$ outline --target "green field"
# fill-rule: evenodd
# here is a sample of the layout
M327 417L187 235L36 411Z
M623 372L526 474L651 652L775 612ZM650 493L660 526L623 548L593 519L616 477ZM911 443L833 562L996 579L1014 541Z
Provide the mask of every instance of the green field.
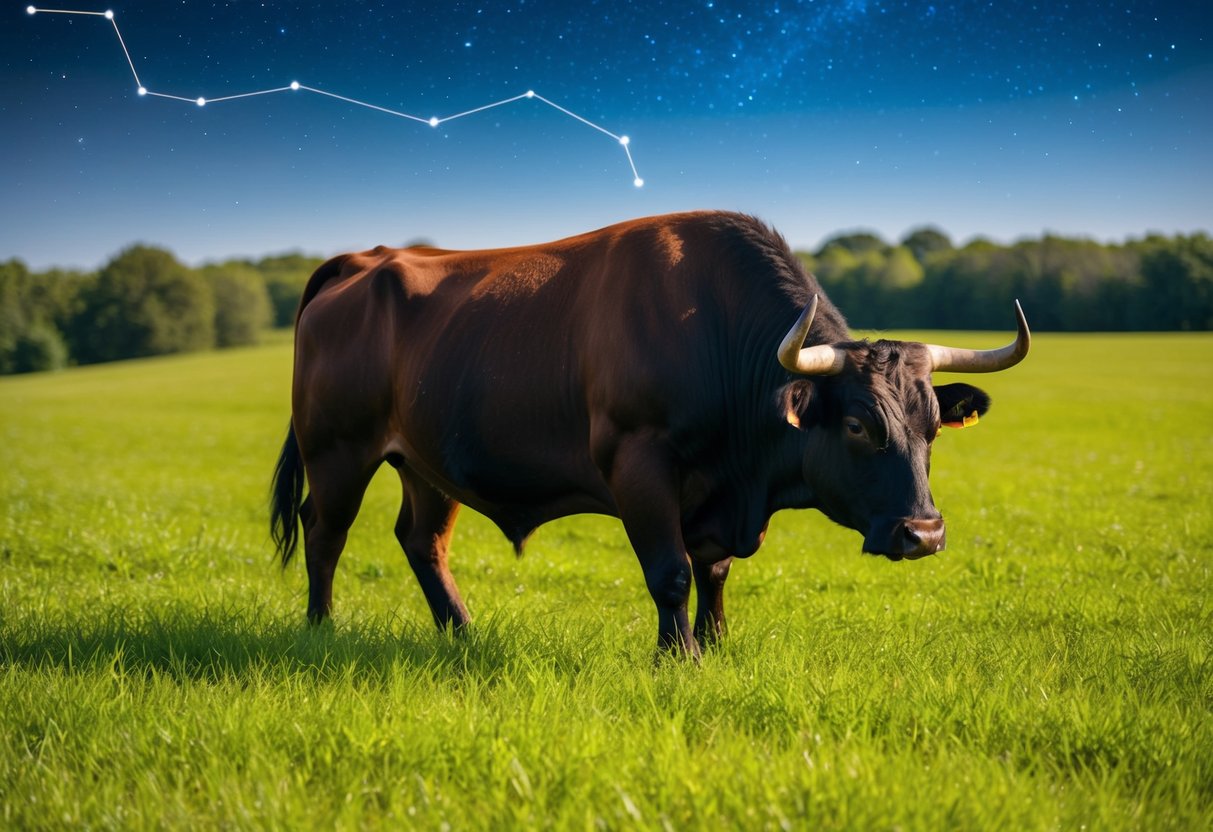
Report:
M306 580L299 559L283 574L267 541L267 485L288 421L290 345L108 365L0 381L0 828L398 828L1208 829L1213 818L1213 336L1042 336L1023 366L980 380L995 404L978 428L946 433L936 445L932 477L936 501L948 519L949 548L937 557L899 564L859 554L860 537L809 511L777 514L762 552L734 567L727 594L731 634L698 664L651 661L656 620L640 571L616 520L575 517L540 529L519 561L491 523L465 509L454 539L453 568L477 623L464 638L438 634L392 533L399 486L386 468L370 491L336 578L334 626L305 627ZM934 339L989 347L1006 336L945 334Z

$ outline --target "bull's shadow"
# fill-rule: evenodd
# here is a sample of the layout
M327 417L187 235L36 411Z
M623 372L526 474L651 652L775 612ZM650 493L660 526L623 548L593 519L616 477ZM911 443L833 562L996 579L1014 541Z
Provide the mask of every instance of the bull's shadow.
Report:
M413 671L440 677L476 679L490 685L516 663L530 663L539 658L560 675L575 675L588 661L583 645L593 641L566 634L557 636L538 632L507 613L489 615L458 633L434 631L430 625L393 618L311 626L292 616L277 617L213 607L196 608L176 605L133 613L113 609L78 622L65 615L43 620L4 621L0 628L0 664L35 669L56 668L70 673L112 668L126 674L168 677L181 682L203 682L271 676L312 677L318 684L335 678L390 679L401 673Z

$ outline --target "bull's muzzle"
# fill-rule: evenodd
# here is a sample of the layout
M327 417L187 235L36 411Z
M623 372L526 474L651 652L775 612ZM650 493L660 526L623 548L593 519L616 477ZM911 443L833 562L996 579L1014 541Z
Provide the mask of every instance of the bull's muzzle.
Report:
M912 518L878 518L872 525L864 541L863 550L868 553L884 555L891 560L914 559L934 554L946 547L946 533L943 518L918 519Z

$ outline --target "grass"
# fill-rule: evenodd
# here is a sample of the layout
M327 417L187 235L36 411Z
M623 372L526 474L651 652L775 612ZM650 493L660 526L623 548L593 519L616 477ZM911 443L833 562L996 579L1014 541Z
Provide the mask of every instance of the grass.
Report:
M979 428L947 433L937 446L932 474L935 498L949 521L949 549L938 557L901 565L859 555L859 537L808 511L777 514L762 552L735 565L727 594L732 633L698 665L650 662L656 622L640 573L616 520L574 517L540 529L520 561L490 523L465 509L455 536L454 570L477 622L466 638L438 634L391 532L398 490L388 471L373 484L337 576L335 624L314 630L303 626L306 581L298 563L284 574L275 567L266 531L266 486L288 419L290 348L281 342L257 349L126 363L0 381L0 826L7 828L420 828L1207 829L1213 826L1213 339L1208 336L1041 336L1020 368L980 380L996 403ZM939 338L982 346L1000 338L950 333Z

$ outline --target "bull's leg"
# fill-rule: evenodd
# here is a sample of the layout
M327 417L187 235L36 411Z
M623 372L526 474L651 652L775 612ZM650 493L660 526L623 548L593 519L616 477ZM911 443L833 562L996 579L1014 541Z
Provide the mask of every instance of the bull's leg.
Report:
M732 558L727 558L714 564L709 564L692 561L692 565L697 595L697 609L694 626L694 635L701 645L707 645L716 641L725 634L726 629L723 602L723 589L730 570Z
M402 469L401 474L404 496L395 529L396 536L420 585L438 628L444 630L449 627L460 628L469 622L470 616L448 567L449 544L460 505L428 484L410 476Z
M308 620L314 624L321 622L331 614L333 577L350 528L359 510L364 493L375 468L364 464L348 454L333 451L309 461L307 466L310 494L301 512L304 525L305 556L309 582Z
M609 481L625 530L641 564L647 585L658 612L658 650L684 653L697 657L700 651L689 622L687 607L691 584L691 566L681 534L679 504L673 466L660 442L643 435L634 435L621 440L613 457Z

